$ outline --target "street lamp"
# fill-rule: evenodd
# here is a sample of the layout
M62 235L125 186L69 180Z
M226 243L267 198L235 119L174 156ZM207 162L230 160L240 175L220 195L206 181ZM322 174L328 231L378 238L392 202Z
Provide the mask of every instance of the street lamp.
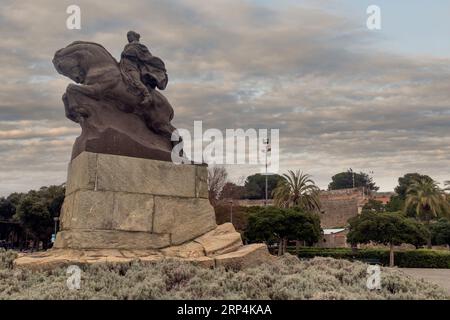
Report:
M267 206L268 198L268 177L267 179L268 173L268 160L267 162L268 152L272 151L271 150L270 145L269 138L264 138L263 143L266 147L265 152L265 198L264 205Z

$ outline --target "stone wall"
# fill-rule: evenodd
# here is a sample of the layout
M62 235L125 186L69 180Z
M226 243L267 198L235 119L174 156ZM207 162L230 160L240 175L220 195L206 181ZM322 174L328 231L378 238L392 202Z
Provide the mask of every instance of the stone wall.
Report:
M320 191L320 200L322 205L320 217L321 217L321 224L322 228L329 228L346 227L348 219L357 215L361 212L362 207L366 203L367 199L362 190L358 188L351 188L353 189L348 189L325 191Z
M325 191L320 191L320 199L322 206L320 215L322 228L333 228L346 226L348 219L359 214L361 212L362 208L368 199L361 188L353 188L347 189ZM242 207L259 206L264 206L264 200L237 199L233 199L233 207L236 208L240 206ZM218 206L227 207L231 206L228 199L218 201ZM268 205L273 205L273 199L268 199Z
M343 248L350 247L350 246L347 242L347 235L348 231L347 230L340 232L336 233L323 235L317 244L318 247L325 248Z

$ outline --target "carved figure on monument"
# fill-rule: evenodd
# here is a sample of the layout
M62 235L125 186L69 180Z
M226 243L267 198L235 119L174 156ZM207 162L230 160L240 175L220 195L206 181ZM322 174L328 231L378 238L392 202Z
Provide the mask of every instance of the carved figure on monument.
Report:
M121 55L120 67L125 77L143 97L142 105L151 103L151 98L148 87L152 89L158 88L163 91L166 87L168 82L168 78L164 62L160 58L152 56L147 47L139 42L140 35L132 30L127 33L128 44L125 47Z
M157 89L163 90L167 85L168 79L164 63L161 59L153 56L145 46L139 43L139 35L131 31L127 34L129 43L125 46L120 64L115 59L103 46L92 42L76 41L55 53L53 63L57 71L75 81L78 84L70 84L63 96L66 114L68 118L80 124L83 133L77 139L73 148L72 159L84 151L97 152L167 161L171 161L170 155L173 145L171 137L176 128L171 125L174 114L173 108L168 101Z

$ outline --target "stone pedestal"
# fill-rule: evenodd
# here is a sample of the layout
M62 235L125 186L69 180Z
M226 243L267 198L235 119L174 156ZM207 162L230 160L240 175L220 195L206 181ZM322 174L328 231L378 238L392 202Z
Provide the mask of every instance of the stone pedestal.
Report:
M214 211L208 200L207 179L207 167L198 165L176 165L170 162L104 154L84 152L70 162L69 166L65 200L62 208L60 229L55 242L55 248L85 249L158 249L183 243L206 233L216 227Z
M207 167L203 165L177 165L170 162L106 154L83 152L70 162L65 197L60 218L60 230L57 234L53 249L46 252L21 257L15 261L16 266L47 267L56 265L74 263L121 262L137 259L143 261L152 261L166 257L178 258L197 262L208 267L214 266L239 263L244 266L259 263L270 258L265 245L243 246L240 234L236 232L231 223L216 226L214 209L208 201Z

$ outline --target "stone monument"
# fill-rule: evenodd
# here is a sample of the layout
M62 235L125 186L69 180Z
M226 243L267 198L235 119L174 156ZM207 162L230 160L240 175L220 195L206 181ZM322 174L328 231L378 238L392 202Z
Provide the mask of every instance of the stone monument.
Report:
M66 116L81 125L82 133L75 141L69 166L65 197L60 218L60 230L57 234L53 248L45 252L21 256L14 263L19 267L43 268L78 263L153 261L168 257L192 261L208 267L237 264L243 267L257 264L271 258L264 244L243 245L240 235L229 222L217 227L214 211L208 200L207 166L203 164L192 164L184 158L184 164L172 163L172 150L181 140L170 138L176 129L171 124L174 114L172 106L158 90L164 90L169 82L164 62L151 54L147 48L139 42L140 35L130 30L127 35L128 41L119 64L104 47L96 43L77 41L55 53L53 63L57 71L78 84L69 84L63 98ZM182 157L182 153L174 156Z

